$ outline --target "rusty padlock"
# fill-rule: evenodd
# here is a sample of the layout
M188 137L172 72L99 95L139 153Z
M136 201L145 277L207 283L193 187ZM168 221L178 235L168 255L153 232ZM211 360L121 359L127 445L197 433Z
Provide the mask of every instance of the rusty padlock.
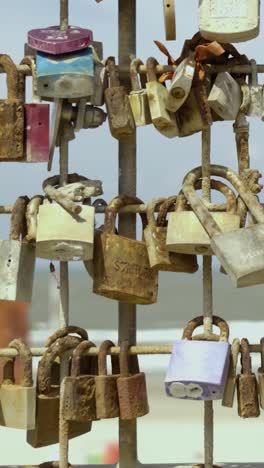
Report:
M260 353L261 355L261 366L258 370L258 377L259 393L260 405L263 410L264 408L264 339L263 337L260 341L260 345L261 349Z
M237 338L235 338L232 343L231 350L229 368L223 397L222 402L222 406L229 407L233 407L235 393L236 385L236 379L237 381L236 375L238 359L240 348L240 340Z
M259 403L258 394L258 385L257 381L256 376L252 371L252 367L249 346L249 341L244 337L241 341L241 373L238 377L237 382L238 412L239 416L243 418L254 418L260 415Z
M123 341L120 346L120 377L118 377L117 382L118 393L120 413L120 419L125 420L131 420L145 415L149 413L149 409L146 384L145 374L139 371L138 356L129 356L129 345L128 341Z
M107 354L110 350L110 348L116 346L113 342L109 340L105 340L101 345L99 351L98 361L99 371L99 375L95 377L96 391L96 410L98 419L109 418L114 418L119 416L119 404L117 386L117 380L120 375L119 362L118 356L111 356L112 371L112 375L107 375Z

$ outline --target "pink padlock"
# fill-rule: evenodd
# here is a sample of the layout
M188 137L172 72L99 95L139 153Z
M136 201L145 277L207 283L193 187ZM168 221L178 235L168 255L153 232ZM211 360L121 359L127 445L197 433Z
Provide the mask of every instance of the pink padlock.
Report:
M25 111L25 129L24 134L25 142L24 146L25 150L25 162L35 163L48 162L49 158L49 104L42 104L36 92L36 67L34 59L28 56L23 59L21 63L29 65L32 71L33 95L33 103L26 104L24 105Z
M52 26L46 28L34 29L28 32L28 42L29 46L36 50L50 54L56 55L68 53L83 49L89 46L93 41L93 32L90 30L73 26L69 26L65 31L61 31L59 26Z

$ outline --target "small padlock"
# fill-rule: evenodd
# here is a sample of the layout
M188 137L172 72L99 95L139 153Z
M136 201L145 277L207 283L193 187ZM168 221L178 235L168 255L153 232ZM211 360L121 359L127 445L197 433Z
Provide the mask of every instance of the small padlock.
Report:
M111 356L112 371L112 375L107 375L107 354L111 347L115 346L113 342L109 340L102 342L99 351L98 360L99 374L95 377L96 393L96 411L98 419L114 418L119 416L119 404L117 386L117 380L120 375L119 362L118 356Z
M168 90L168 96L166 104L167 109L171 111L171 112L175 112L181 107L188 97L190 93L193 80L195 72L195 63L194 58L192 53L190 56L186 58L180 63L175 72L172 78L170 86Z
M33 103L25 104L25 162L48 162L49 158L49 104L44 104L40 102L40 98L37 95L37 87L36 66L33 57L26 56L22 61L21 64L25 64L29 66L32 72L33 96Z
M250 100L250 104L249 109L247 113L250 116L256 117L260 117L262 118L264 110L264 105L263 86L258 84L257 64L255 60L251 60L250 62L251 66L251 73L249 76L249 82Z
M264 339L263 337L260 341L260 345L261 349L260 353L261 355L261 366L258 370L258 381L259 395L260 405L263 410L264 408Z
M144 126L152 123L151 118L148 99L147 92L146 87L145 89L146 81L143 75L139 76L138 70L139 66L144 64L140 59L135 58L131 61L130 70L130 74L131 80L132 90L129 95L129 99L131 108L136 126Z
M116 66L114 57L109 57L106 62L106 66L109 79L109 87L105 91L105 102L107 110L110 131L113 137L119 139L124 139L130 137L135 133L135 124L127 93L126 92L125 87L120 85L119 74L117 66Z
M164 199L156 199L147 205L147 214L148 224L144 230L144 237L145 239L149 257L150 267L162 271L178 272L191 273L195 273L198 269L197 257L194 255L187 255L170 252L166 249L166 237L167 233L166 220L166 213L165 216L165 221L162 225L158 225L154 215L154 212L157 206L161 205Z
M257 381L256 376L252 371L252 367L248 340L244 338L241 341L241 373L237 379L237 386L238 408L238 413L240 417L245 418L254 418L259 416L260 414L258 395L258 385Z
M69 377L65 377L64 382L63 418L67 421L72 421L85 423L87 422L91 425L91 421L97 420L96 411L95 384L95 375L91 365L93 361L90 361L90 368L86 370L85 374L81 376L81 361L85 352L96 345L89 341L82 341L74 351L72 361L71 374ZM87 365L87 358L86 360L86 367Z
M9 360L4 367L3 381L0 387L0 425L17 429L34 429L35 425L36 399L36 388L34 385L32 375L32 355L28 346L20 339L15 339L9 343L8 347L16 349L21 360L22 368L22 378L20 384L15 384L14 379L14 360Z
M231 349L229 369L223 397L222 402L222 406L229 407L233 407L235 393L237 377L236 375L238 358L240 349L240 340L237 338L235 338L232 343Z
M189 321L183 332L182 340L175 341L168 368L165 380L165 389L168 396L178 398L197 400L216 400L222 398L224 390L229 366L230 344L228 343L229 331L228 325L221 317L213 316L213 324L220 328L220 336L212 333L208 335L203 334L201 335L192 336L195 329L203 324L203 315Z
M23 102L19 97L19 74L16 66L12 60L8 55L4 54L0 56L0 64L3 68L6 74L7 84L7 99L0 99L0 126L1 130L0 135L0 160L5 161L14 161L23 159L24 153L24 106Z
M57 55L70 53L79 50L87 48L93 40L93 34L91 30L86 29L74 26L70 26L65 30L61 30L60 26L49 26L51 27L30 30L28 33L28 42L29 46L36 50L44 52L48 54Z
M208 97L208 103L211 108L218 115L224 120L235 120L239 112L242 101L241 87L235 79L227 72L218 73L212 88Z
M129 351L130 347L128 341L123 341L120 346L120 377L118 377L117 382L118 395L120 412L120 419L125 420L131 420L145 415L149 413L149 409L145 374L139 371L138 358L136 355L130 356Z

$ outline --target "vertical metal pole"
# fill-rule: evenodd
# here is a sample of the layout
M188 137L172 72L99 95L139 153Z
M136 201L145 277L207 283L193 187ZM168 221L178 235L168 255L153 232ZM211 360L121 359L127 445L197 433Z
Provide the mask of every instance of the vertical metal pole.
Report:
M119 66L129 68L129 58L130 54L136 55L136 0L119 0L118 4L119 8ZM136 195L136 135L128 140L119 142L119 194L125 193L132 196ZM137 466L137 420L125 421L119 420L119 468L133 468ZM129 304L119 303L119 343L123 340L128 339L131 344L136 343L136 306ZM119 232L127 237L136 238L136 215L129 214L120 217L119 226ZM130 88L129 76L121 76L122 84Z
M203 256L203 303L204 325L204 329L205 333L210 333L212 329L213 301L212 258L211 256ZM213 464L213 452L214 432L213 405L213 401L204 401L204 452L205 468L212 468ZM210 158L211 136L210 128L202 132L202 166L203 180L202 184L203 194L203 199L211 202L210 189Z
M64 31L68 28L69 22L69 0L60 0L60 28L63 32Z

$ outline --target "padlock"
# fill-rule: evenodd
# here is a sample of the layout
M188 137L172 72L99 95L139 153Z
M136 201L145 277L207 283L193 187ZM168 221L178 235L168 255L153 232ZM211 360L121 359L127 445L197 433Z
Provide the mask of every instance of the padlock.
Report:
M156 199L147 205L147 214L148 224L144 230L144 235L149 257L150 267L157 270L174 272L195 273L198 269L197 259L195 255L187 255L170 252L166 249L166 237L167 233L166 222L162 225L158 225L155 218L154 213L157 206L164 202L164 199ZM166 221L166 214L165 219Z
M129 99L131 108L136 126L144 126L152 123L151 118L148 99L147 92L146 87L145 89L146 81L143 75L139 76L138 70L139 66L143 64L141 60L136 58L131 61L130 70L130 74L131 80L132 90L129 95Z
M115 223L117 214L122 207L133 204L135 205L143 203L140 199L124 195L120 195L112 200L105 211L105 218L103 230L97 232L95 238L93 292L100 295L113 299L133 304L152 304L157 301L158 283L158 272L150 268L147 249L145 242L128 238L115 233ZM143 229L147 223L146 216L141 214L141 218L143 223Z
M25 216L27 203L29 201L27 197L19 197L14 204L12 211L10 225L10 240L0 240L0 300L11 301L16 301L21 303L30 304L32 297L32 293L35 265L35 248L34 244L27 242L25 239L26 232L24 232L26 224L26 220Z
M120 375L119 362L118 356L111 355L112 372L111 376L107 374L107 354L111 347L115 346L113 342L109 340L102 343L99 349L98 362L99 372L95 379L96 410L98 420L99 419L114 418L119 416L119 404L117 386L117 380Z
M262 118L264 110L264 105L263 86L258 84L257 64L255 60L251 60L250 62L252 70L251 69L251 74L249 76L249 81L250 101L250 105L247 114L250 116L256 117L260 117Z
M259 402L258 395L258 385L257 381L256 376L252 371L252 367L250 354L249 347L249 343L247 339L243 338L241 341L241 373L237 379L237 386L238 408L238 415L243 418L254 418L260 416Z
M222 406L228 407L232 408L233 406L235 393L237 376L236 375L238 359L240 348L240 340L237 338L235 338L232 343L231 350L229 368L223 397L222 402Z
M38 369L37 382L36 420L36 424L35 429L27 431L27 441L32 447L37 448L59 443L59 417L60 395L60 386L52 381L52 366L57 356L61 357L64 352L77 347L80 342L78 337L68 336L63 338L59 338L44 354L39 363ZM73 422L69 424L69 438L77 437L85 433L90 431L91 427L89 423Z
M206 39L212 41L216 41L225 43L234 42L243 42L257 37L259 33L260 7L260 0L199 0L199 29L202 36Z
M97 106L102 106L104 103L104 93L107 87L107 74L105 65L100 59L94 47L92 47L93 48L94 66L94 81L95 79L94 94L90 97L90 101L92 105Z
M218 115L224 120L236 120L242 101L241 89L237 81L227 72L218 73L212 88L208 97L208 103L211 108Z
M168 96L166 104L166 108L172 112L176 112L183 104L189 96L195 72L195 62L193 54L191 54L181 62L174 73L170 86L168 90Z
M120 419L125 420L129 420L144 416L149 413L149 409L145 374L141 372L140 373L137 355L130 356L129 351L130 347L128 341L123 341L120 345L120 375L117 380L118 397L119 401L120 415Z
M65 30L61 30L60 26L49 26L51 27L30 30L28 33L28 44L32 48L45 53L54 55L65 54L86 48L93 42L93 34L91 30L86 29L74 26L70 26Z
M179 136L184 137L189 136L195 133L208 129L212 124L212 117L209 105L207 101L207 96L204 85L199 85L191 88L190 92L186 100L176 113L176 117L177 123L179 130Z
M222 398L224 390L229 366L230 344L228 343L229 331L228 325L221 317L213 316L213 324L220 328L220 336L212 333L208 335L205 334L193 336L194 329L203 324L203 315L189 321L183 333L182 340L176 340L174 344L165 380L165 389L168 396L176 398L199 400L216 400Z
M16 349L21 360L22 372L22 378L20 384L15 384L14 379L14 360L9 360L4 367L3 381L0 387L0 425L18 429L34 429L35 425L36 397L36 388L34 385L32 375L32 355L28 346L20 339L15 339L9 343L8 347ZM11 368L9 371L7 367Z
M0 99L0 126L1 130L0 135L0 160L5 161L10 161L22 160L24 155L24 107L23 102L19 97L19 74L16 66L12 60L7 54L0 55L0 64L3 68L6 74L7 88L7 99Z
M32 72L33 96L33 103L27 104L24 105L25 111L25 162L48 162L49 158L49 104L42 104L39 97L37 95L37 89L36 67L34 59L28 56L22 60L21 64L25 64L29 66Z
M176 23L175 4L175 0L163 0L164 21L165 23L165 31L166 39L167 41L172 40L176 40Z
M41 52L37 52L36 56L37 78L37 91L39 96L45 98L79 98L94 95L94 68L93 51L90 46L85 49L67 54L57 56L45 54Z
M126 92L125 87L120 85L119 74L117 66L116 66L114 57L109 57L106 62L106 66L108 74L109 84L108 88L105 91L105 102L107 110L110 131L113 137L119 139L124 139L132 136L135 132L135 124L127 93Z
M205 229L197 217L193 206L191 205L194 211L186 211L183 206L176 203L176 211L169 214L166 244L168 251L189 254L212 255L213 253L210 243L210 239ZM210 180L211 188L223 193L227 199L226 212L216 212L212 213L212 217L219 226L223 232L227 232L239 229L240 225L240 219L236 212L236 198L231 189L221 182L216 180ZM197 184L194 189L198 188Z
M95 211L93 207L89 206L83 206L81 213L74 215L70 213L57 203L45 203L39 207L36 247L36 256L42 258L64 261L69 261L88 260L93 258L94 232L94 223Z
M260 351L261 357L261 366L258 370L258 380L259 396L260 406L263 410L264 408L264 339L263 337L260 341L260 345L261 349Z
M151 117L153 124L158 131L165 136L169 138L173 138L179 135L179 129L176 120L175 114L167 110L166 105L168 97L168 91L164 85L158 82L156 71L156 67L158 63L156 59L150 56L147 61L147 75L148 81L146 85L150 111Z
M41 195L36 195L31 198L31 199L27 205L26 211L27 233L26 237L25 239L29 242L35 244L36 240L37 228L37 219L39 208L39 206L43 203L44 197Z
M62 411L64 419L67 421L72 421L76 422L89 423L91 430L91 421L97 420L96 411L95 384L95 375L91 366L87 369L85 374L81 376L81 361L84 357L83 354L92 347L95 347L94 343L87 341L82 341L73 352L71 374L69 377L65 377L64 382L64 392L63 407ZM87 358L86 360L86 366L87 364Z

